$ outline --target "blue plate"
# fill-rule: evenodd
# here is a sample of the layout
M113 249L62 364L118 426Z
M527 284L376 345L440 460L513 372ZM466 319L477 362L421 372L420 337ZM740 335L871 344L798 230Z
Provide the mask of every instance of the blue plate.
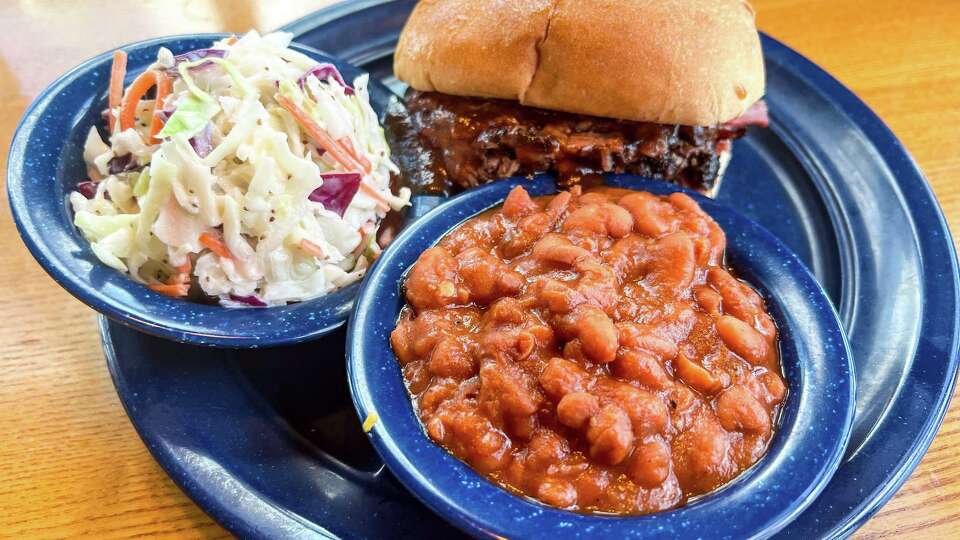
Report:
M112 53L105 53L78 66L46 88L28 109L17 130L10 151L7 186L11 208L20 233L33 255L53 278L78 299L115 320L151 334L200 345L235 347L262 347L293 343L318 338L345 323L359 284L351 285L320 298L292 305L262 309L228 309L171 299L153 291L99 262L86 241L72 223L73 213L67 200L68 194L86 175L82 154L84 141L91 126L102 126L100 113L106 106L106 96ZM157 51L162 45L175 53L206 47L227 34L203 34L154 39L123 46L128 55L128 83L155 60ZM348 81L363 73L357 68L330 58L308 47L296 45L295 49L321 61L335 63ZM375 80L370 83L371 104L381 114L392 94Z
M501 203L513 186L522 185L534 196L556 193L553 178L543 175L531 181L518 177L470 190L445 202L405 229L370 271L361 288L347 333L347 373L360 419L373 412L380 417L370 434L374 446L392 471L420 500L462 529L478 537L623 538L703 538L717 535L717 523L723 523L723 535L730 538L768 537L784 527L816 498L839 466L849 436L855 403L852 364L838 318L824 291L795 255L763 228L714 201L689 192L727 233L727 261L736 272L761 291L780 330L782 362L790 391L784 407L781 424L767 455L748 471L723 488L677 510L645 516L620 518L581 515L551 508L511 494L488 481L427 438L411 404L399 365L390 344L390 336L405 300L400 286L406 273L422 253L465 219ZM682 190L676 186L623 174L607 179L609 185L664 194Z
M753 130L739 142L718 199L766 227L806 263L833 300L847 333L857 370L857 407L848 452L833 479L811 506L779 533L780 538L843 538L857 528L896 491L920 460L942 420L955 382L958 340L958 271L952 239L936 200L908 153L882 122L859 99L821 69L777 41L763 35L772 123L770 130ZM360 430L344 379L343 330L314 343L268 351L216 351L159 340L103 320L101 326L106 356L123 404L154 456L184 490L226 527L244 537L277 538L331 534L353 538L447 536L456 533L392 481ZM358 0L320 11L286 27L302 42L355 63L389 85L393 85L391 53L413 1Z

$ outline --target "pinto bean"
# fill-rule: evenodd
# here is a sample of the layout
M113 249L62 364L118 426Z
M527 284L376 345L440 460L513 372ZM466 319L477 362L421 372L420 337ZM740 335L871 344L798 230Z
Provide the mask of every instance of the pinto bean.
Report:
M431 352L428 366L429 372L438 377L449 377L454 379L461 380L471 377L476 373L476 367L472 356L465 342L454 337L446 337L439 342Z
M516 342L515 346L517 354L517 360L520 361L524 360L531 355L538 345L537 339L535 335L527 331L519 331L516 336Z
M675 343L663 337L661 337L651 328L647 326L628 322L617 324L620 346L641 349L651 352L663 360L669 360L676 356L677 352L677 347Z
M613 268L624 282L646 273L651 257L652 245L650 241L638 235L631 235L616 241L604 255L604 262Z
M510 461L511 439L493 425L490 420L472 408L460 406L456 407L445 407L433 417L443 423L441 427L433 429L428 425L428 434L437 441L443 444L481 472L492 472L504 468ZM439 439L434 438L434 432L443 436Z
M565 314L570 312L577 306L583 302L582 298L576 291L560 281L551 279L545 279L537 282L535 286L536 296L540 305L557 314Z
M626 195L619 200L618 204L628 210L633 219L635 230L645 236L658 237L676 230L678 225L676 212L672 206L658 197L649 193L639 192Z
M586 365L591 361L586 355L583 350L582 344L579 338L575 338L565 343L562 349L563 356L581 365Z
M772 318L767 313L761 312L755 315L755 320L756 328L766 339L771 346L775 343L777 334L777 328Z
M674 413L674 421L691 411L699 403L697 397L691 389L682 384L675 384L668 394L670 406Z
M675 192L668 195L666 199L672 205L679 210L687 211L702 216L707 216L707 215L693 198L686 194L681 192Z
M617 276L610 268L591 258L578 260L573 267L580 276L576 281L575 289L580 297L584 302L601 309L610 314L621 297Z
M537 497L549 505L559 508L567 508L576 504L577 500L577 490L571 482L564 480L551 480L553 479L542 482L537 490Z
M526 441L530 439L538 428L540 424L536 415L527 415L523 416L510 416L503 418L504 424L504 429L514 440L521 441Z
M600 408L598 399L594 396L585 392L573 392L565 395L558 403L556 410L558 419L561 423L569 427L576 429L582 428L590 418L598 412Z
M692 490L703 492L711 489L733 476L737 469L731 455L731 445L728 434L712 416L700 415L690 428L676 437L673 443L675 470L681 486L687 492Z
M456 393L457 387L456 381L449 379L438 379L433 382L420 396L418 403L420 410L428 413L436 410L441 404L449 399Z
M555 333L552 327L545 324L536 323L525 327L525 332L532 336L539 347L549 347L553 345L556 338Z
M481 320L482 327L487 328L495 327L503 325L518 325L524 322L525 318L525 310L521 303L516 299L511 297L504 297L492 303L484 314Z
M552 225L556 223L568 209L572 199L572 196L570 192L562 192L554 196L547 205L546 210L550 225Z
M467 248L479 248L485 250L489 250L500 243L505 232L504 220L497 220L468 222L453 231L438 242L437 246L447 250L451 255L456 256Z
M717 331L726 346L733 352L754 365L766 365L770 352L769 346L763 335L751 326L735 317L724 315L715 320Z
M567 232L578 232L607 235L618 239L626 236L633 230L633 218L627 210L622 207L612 203L602 203L600 204L587 204L572 211L562 225L562 231Z
M635 381L651 389L658 390L669 388L673 381L663 366L652 354L642 350L622 349L618 353L617 358L611 365L614 374L625 379Z
M551 466L564 460L570 451L569 445L567 441L556 433L549 430L539 430L533 435L528 444L525 465L530 469L538 471L545 471Z
M575 485L578 495L578 504L582 507L595 505L599 503L608 491L612 482L611 475L607 470L603 468L592 467L587 469L575 479Z
M767 371L760 375L760 380L764 386L768 394L770 404L782 402L786 395L786 387L781 376L774 372Z
M677 374L685 383L699 392L705 395L710 395L720 390L722 386L722 381L705 368L692 360L681 350L676 357L674 366Z
M707 273L707 280L722 295L724 312L748 323L752 322L757 314L762 312L763 304L761 297L747 285L739 281L722 268L711 268Z
M719 265L722 262L727 243L724 231L714 222L710 219L709 224L709 232L707 238L709 245L709 256L707 259L706 264L713 266Z
M768 413L747 388L741 385L733 385L720 393L715 402L715 406L718 419L723 428L730 431L766 433L770 431L771 421Z
M536 337L528 331L511 328L491 328L480 332L477 340L482 353L499 360L515 362L523 360L530 356L538 346Z
M575 200L580 206L591 204L600 204L610 202L610 197L602 192L590 191L583 194Z
M477 248L471 248L464 251L457 257L459 272L465 286L469 292L470 299L481 304L485 304L504 296L513 296L520 291L525 282L524 277L497 258Z
M601 379L592 391L596 394L617 404L630 418L633 432L639 437L643 437L664 432L668 427L670 419L669 411L664 401L654 394L646 390L639 389L629 384L608 379Z
M695 276L696 263L693 243L687 233L679 231L658 239L655 243L653 248L654 254L650 262L647 280L654 285L662 288L671 293L689 287Z
M565 236L558 234L548 234L534 244L532 253L535 260L544 264L553 264L567 266L573 266L577 261L591 258L591 253L580 247L576 246Z
M694 297L696 300L698 305L707 313L713 315L718 315L721 313L722 299L721 295L710 287L704 286L699 286L694 288Z
M548 362L539 376L539 383L548 394L555 399L559 399L572 392L579 392L584 390L589 377L588 373L575 363L562 358L552 358Z
M442 311L429 310L420 312L409 327L408 334L411 349L414 355L421 358L427 357L439 341L453 332L453 325L449 319L445 317Z
M519 416L532 415L537 411L541 398L533 389L532 381L528 380L528 375L511 362L484 361L479 371L481 401L497 403L500 410L508 415Z
M705 242L704 256L701 260L703 264L715 266L721 264L723 253L726 247L726 238L724 232L708 214L688 195L681 193L675 193L668 196L668 201L677 209L688 214L685 226L696 233L697 237L702 237Z
M612 362L615 358L619 344L617 330L612 320L601 310L593 306L582 306L573 313L572 325L575 335L580 339L584 353L594 361L602 363Z
M421 394L429 385L434 378L427 368L423 360L415 360L403 366L403 376L409 391L414 395Z
M412 361L417 359L417 355L414 353L412 339L410 335L410 331L413 324L409 318L402 318L391 333L390 338L391 346L401 365L405 365Z
M469 297L469 292L462 284L457 272L457 261L445 249L434 247L423 252L411 270L405 283L407 300L418 310L437 308L466 303Z
M590 419L586 436L590 446L589 452L591 457L606 464L615 465L623 461L629 454L633 446L634 438L629 417L618 405L608 404Z
M532 247L535 242L548 232L551 226L551 217L546 213L540 212L523 217L519 220L516 229L510 234L506 234L500 245L501 251L505 257L512 258L522 254Z
M636 483L648 489L655 488L664 482L670 473L671 463L671 453L670 448L661 438L656 438L651 441L639 444L634 451L633 458L629 468L629 475Z
M539 211L539 206L534 202L525 189L521 186L515 186L509 193L504 201L502 211L504 216L512 220L517 220Z

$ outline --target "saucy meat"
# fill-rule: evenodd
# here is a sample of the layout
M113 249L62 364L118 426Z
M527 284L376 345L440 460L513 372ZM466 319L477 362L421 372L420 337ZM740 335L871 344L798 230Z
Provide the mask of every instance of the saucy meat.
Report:
M468 188L509 176L555 172L563 185L576 184L584 175L611 172L623 172L659 177L707 193L716 183L721 167L720 155L730 149L730 140L744 135L747 125L766 123L766 109L761 102L740 120L723 126L701 127L625 121L550 111L523 106L515 102L454 96L439 93L410 91L405 98L406 108L394 105L387 117L388 135L398 160L410 176L411 183L427 191L447 193Z
M404 282L407 303L390 338L416 409L429 437L499 485L552 506L583 512L638 514L673 508L732 479L766 453L786 391L779 363L777 330L759 294L723 267L725 233L690 197L679 193L664 196L606 188L583 193L578 186L552 197L532 199L521 186L513 189L501 207L465 222L421 255Z

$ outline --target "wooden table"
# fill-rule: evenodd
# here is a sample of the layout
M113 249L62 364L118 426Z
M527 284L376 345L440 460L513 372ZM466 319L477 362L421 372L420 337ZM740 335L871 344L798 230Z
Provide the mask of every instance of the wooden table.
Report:
M5 203L0 211L0 389L0 536L126 538L139 536L220 537L229 535L186 498L152 459L125 415L109 378L97 335L94 313L61 289L37 265L20 242ZM960 222L960 4L949 0L754 0L761 28L808 56L848 85L885 119L917 159L937 193L955 232ZM12 132L25 107L55 77L90 56L128 42L159 35L201 31L242 32L250 28L269 30L331 2L327 0L258 1L253 0L97 1L8 0L0 5L0 143L3 151L0 170L6 171L7 150ZM960 403L955 401L939 434L917 471L891 502L857 533L859 538L940 538L960 533Z

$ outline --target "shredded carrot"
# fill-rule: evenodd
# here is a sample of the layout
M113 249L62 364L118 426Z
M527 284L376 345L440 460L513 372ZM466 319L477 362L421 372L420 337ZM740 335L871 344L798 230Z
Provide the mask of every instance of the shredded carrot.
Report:
M233 257L227 246L219 236L213 233L207 232L199 234L199 242L204 246L220 257L229 259Z
M188 257L186 262L174 268L176 272L167 281L167 285L187 285L189 289L191 262Z
M189 283L176 283L172 284L156 283L151 283L147 286L156 292L172 297L177 298L187 296L189 289Z
M371 165L370 161L366 159L366 157L359 154L356 150L349 137L344 137L338 141L341 145L361 166L364 174L369 174L371 170Z
M115 128L115 124L117 119L115 111L121 104L123 89L123 84L126 73L127 55L123 50L116 50L113 55L108 91L108 101L109 113L108 111L109 131L112 133Z
M389 211L391 208L388 201L379 193L373 188L365 183L361 182L360 187L364 192L364 193L370 197L375 201L379 208L385 211Z
M278 94L274 97L282 107L291 113L315 144L327 152L348 170L363 170L362 166L349 153L298 106L285 96Z
M232 35L227 38L225 42L227 45L231 45L235 44L238 40L238 38L234 35Z
M306 239L301 239L300 244L301 249L302 249L309 254L315 257L324 258L325 254L321 248L316 244Z
M178 274L189 274L192 266L189 257L184 263L178 266L174 267Z
M165 122L158 113L160 113L163 107L163 102L166 97L172 93L172 81L167 75L159 71L155 71L155 78L157 87L154 111L150 129L151 145L160 142L155 136L163 127Z
M120 127L121 131L134 127L137 109L139 102L151 87L157 84L157 71L150 70L142 73L137 77L127 90L122 102L120 114Z

